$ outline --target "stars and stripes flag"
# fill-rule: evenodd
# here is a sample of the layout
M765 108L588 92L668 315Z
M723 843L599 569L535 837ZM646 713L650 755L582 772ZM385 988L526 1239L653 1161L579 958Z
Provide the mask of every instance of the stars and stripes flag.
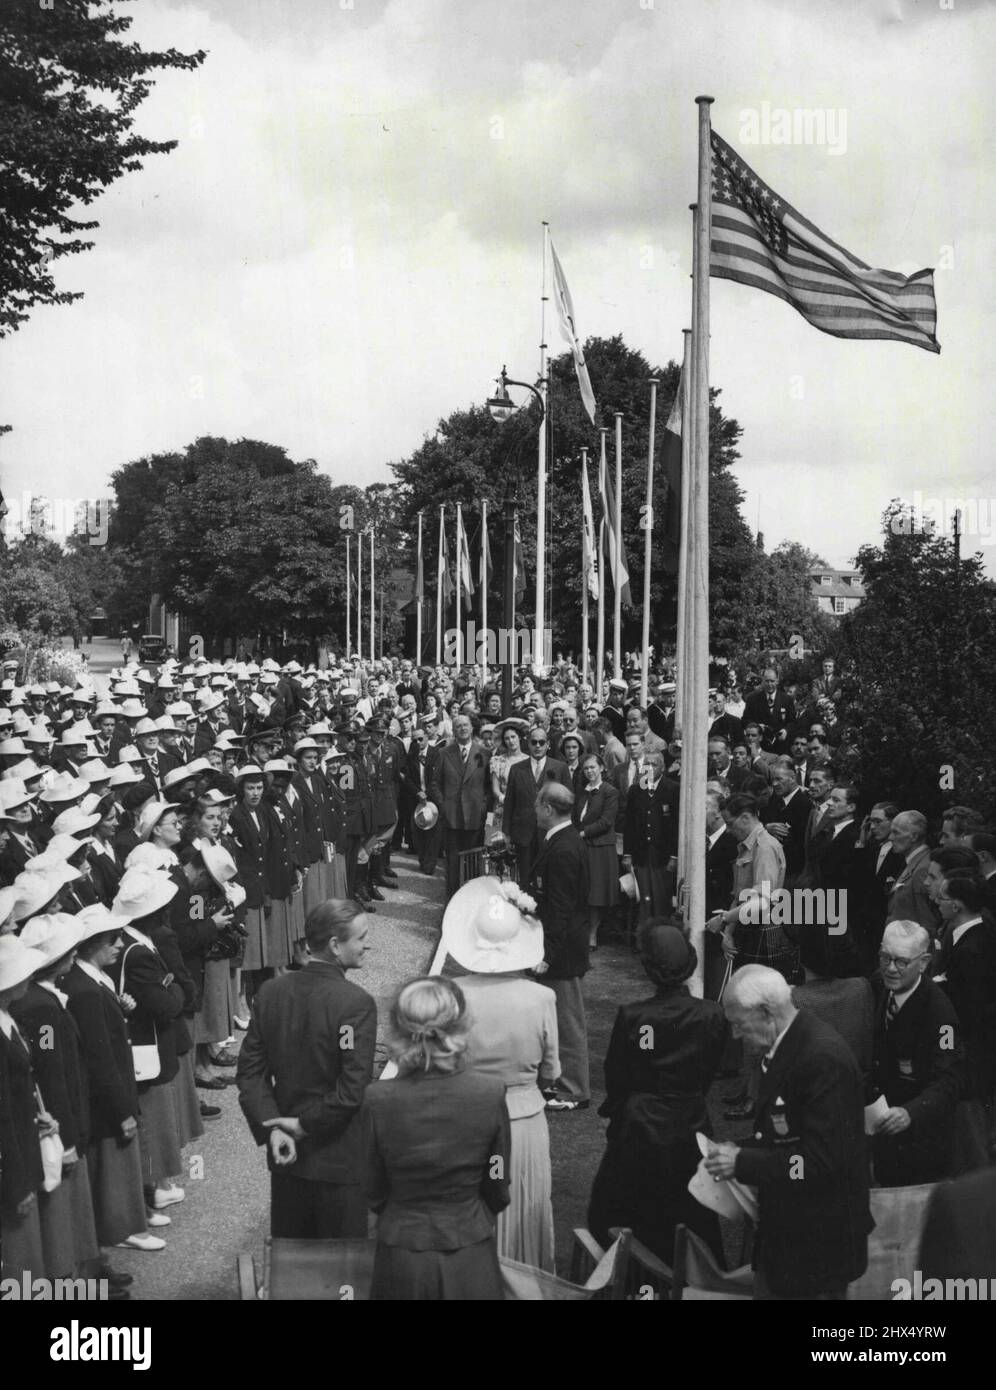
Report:
M550 247L553 278L554 298L563 335L572 351L582 400L591 422L595 423L596 402L577 328L572 300L563 270L551 238Z
M819 330L841 338L897 340L934 352L941 351L936 338L936 307L932 270L926 269L909 276L870 267L828 238L769 188L723 139L712 130L712 229L710 275L737 281L783 298Z
M591 597L597 601L599 592L599 569L595 546L595 530L593 510L586 461L582 460L583 517L583 572Z
M472 568L466 532L463 522L461 503L456 505L457 523L457 569L458 579L463 591L468 597L474 593L474 584L472 574Z

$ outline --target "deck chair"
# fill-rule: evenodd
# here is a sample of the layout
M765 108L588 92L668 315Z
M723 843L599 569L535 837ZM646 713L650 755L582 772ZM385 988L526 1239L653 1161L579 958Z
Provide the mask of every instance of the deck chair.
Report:
M623 1230L599 1260L585 1282L580 1284L508 1258L500 1257L506 1299L510 1301L621 1301L625 1296L629 1254L632 1238L629 1230Z
M720 1269L710 1249L702 1239L680 1223L675 1230L675 1254L671 1298L675 1301L736 1301L751 1300L753 1296L753 1271L746 1265L729 1272Z
M674 1273L670 1267L636 1237L630 1240L624 1297L628 1301L671 1301L673 1297ZM623 1233L622 1228L614 1228L608 1232L614 1240Z
M929 1198L936 1184L923 1184L913 1186L870 1189L870 1207L875 1226L868 1239L868 1267L864 1275L849 1286L847 1295L848 1301L889 1301L892 1297L892 1283L899 1278L912 1282Z
M241 1300L296 1301L369 1301L376 1241L365 1239L297 1239L269 1237L265 1240L262 1277L258 1279L254 1260L248 1252L241 1252L236 1260Z

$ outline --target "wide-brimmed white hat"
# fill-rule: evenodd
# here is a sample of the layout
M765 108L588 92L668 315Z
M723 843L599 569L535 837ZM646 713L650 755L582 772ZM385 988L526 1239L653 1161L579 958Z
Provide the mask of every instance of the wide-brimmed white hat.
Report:
M27 861L25 867L26 871L34 872L67 864L70 858L93 840L91 836L81 838L69 833L56 833L47 843L42 853Z
M66 771L57 774L50 784L40 794L40 800L49 803L76 800L89 790L89 784L81 778L74 777Z
M126 719L140 720L148 716L148 711L138 698L131 697L123 700L119 710L119 714Z
M29 750L22 738L18 737L11 737L0 741L0 756L8 757L9 756L23 757L27 756Z
M111 911L116 918L127 917L134 920L148 916L159 910L171 901L178 891L178 886L162 869L138 867L127 868L120 881Z
M448 954L464 969L476 974L496 974L532 969L544 959L544 939L542 927L538 920L527 912L535 909L535 904L516 885L488 876L470 880L454 894L445 908L442 926L442 942Z
M241 884L235 882L238 871L234 859L225 847L204 837L193 841L193 847L199 851L209 874L216 884L224 889L229 900L235 906L240 906L245 900L245 891Z
M421 830L430 830L437 824L439 813L438 807L433 801L426 801L418 806L413 816L414 824Z
M230 805L234 803L235 799L234 795L227 795L216 788L209 788L200 795L199 800L207 805L211 807L219 807L225 805Z
M146 736L159 736L161 731L156 721L148 717L143 717L137 724L132 732L135 738Z
M141 841L147 840L158 823L168 812L177 809L177 804L163 800L153 799L146 803L139 814L135 827L136 833Z
M16 921L22 921L55 899L63 887L81 876L79 871L64 863L36 872L27 867L15 880L13 886L19 893L13 909L13 916Z
M218 709L226 703L225 697L216 691L205 690L198 700L198 713L204 715Z
M0 887L0 931L2 931L4 924L11 920L13 910L18 898L18 890L12 886Z
M66 913L57 913L38 915L25 925L19 936L24 945L38 951L45 957L47 964L51 965L76 947L84 935L76 917Z
M196 779L198 773L197 769L192 770L187 764L167 772L163 780L163 787L166 791L187 781Z
M95 936L110 932L119 932L130 918L120 913L116 915L111 913L110 909L100 902L83 908L74 919L84 930L80 939L81 943Z
M53 822L53 828L57 835L80 836L95 826L101 818L99 813L84 811L81 806L74 806L60 813Z
M109 782L111 775L111 768L99 757L88 762L80 768L80 776L89 786L96 783Z
M135 784L143 780L128 762L123 762L111 769L109 780L109 786L113 788Z
M52 742L54 738L52 731L46 723L39 721L31 725L31 726L23 737L26 744L30 744L42 746Z
M0 937L0 990L8 990L29 979L32 975L46 967L49 963L42 952L24 945L17 935L9 934Z
M13 811L28 804L33 798L26 790L24 783L19 779L14 778L0 781L0 819L9 819Z

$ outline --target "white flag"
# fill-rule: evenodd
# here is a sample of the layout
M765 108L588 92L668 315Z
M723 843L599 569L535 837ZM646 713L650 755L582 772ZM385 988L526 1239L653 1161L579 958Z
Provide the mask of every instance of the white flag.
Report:
M582 400L593 425L595 421L596 402L578 333L572 300L561 265L551 238L550 245L554 287L554 298L557 308L562 332L573 354Z
M595 534L593 510L586 462L582 461L583 502L583 570L591 597L597 601L599 592L599 582L598 561L595 549Z
M474 593L471 562L465 529L463 524L461 504L457 503L457 563L458 581L462 584L464 593L469 597Z

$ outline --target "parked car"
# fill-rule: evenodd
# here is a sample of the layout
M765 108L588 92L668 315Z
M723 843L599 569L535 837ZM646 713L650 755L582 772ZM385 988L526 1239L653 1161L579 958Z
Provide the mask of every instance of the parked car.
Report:
M138 653L139 660L143 665L149 663L158 663L164 659L167 645L165 638L158 634L145 634L140 638Z

